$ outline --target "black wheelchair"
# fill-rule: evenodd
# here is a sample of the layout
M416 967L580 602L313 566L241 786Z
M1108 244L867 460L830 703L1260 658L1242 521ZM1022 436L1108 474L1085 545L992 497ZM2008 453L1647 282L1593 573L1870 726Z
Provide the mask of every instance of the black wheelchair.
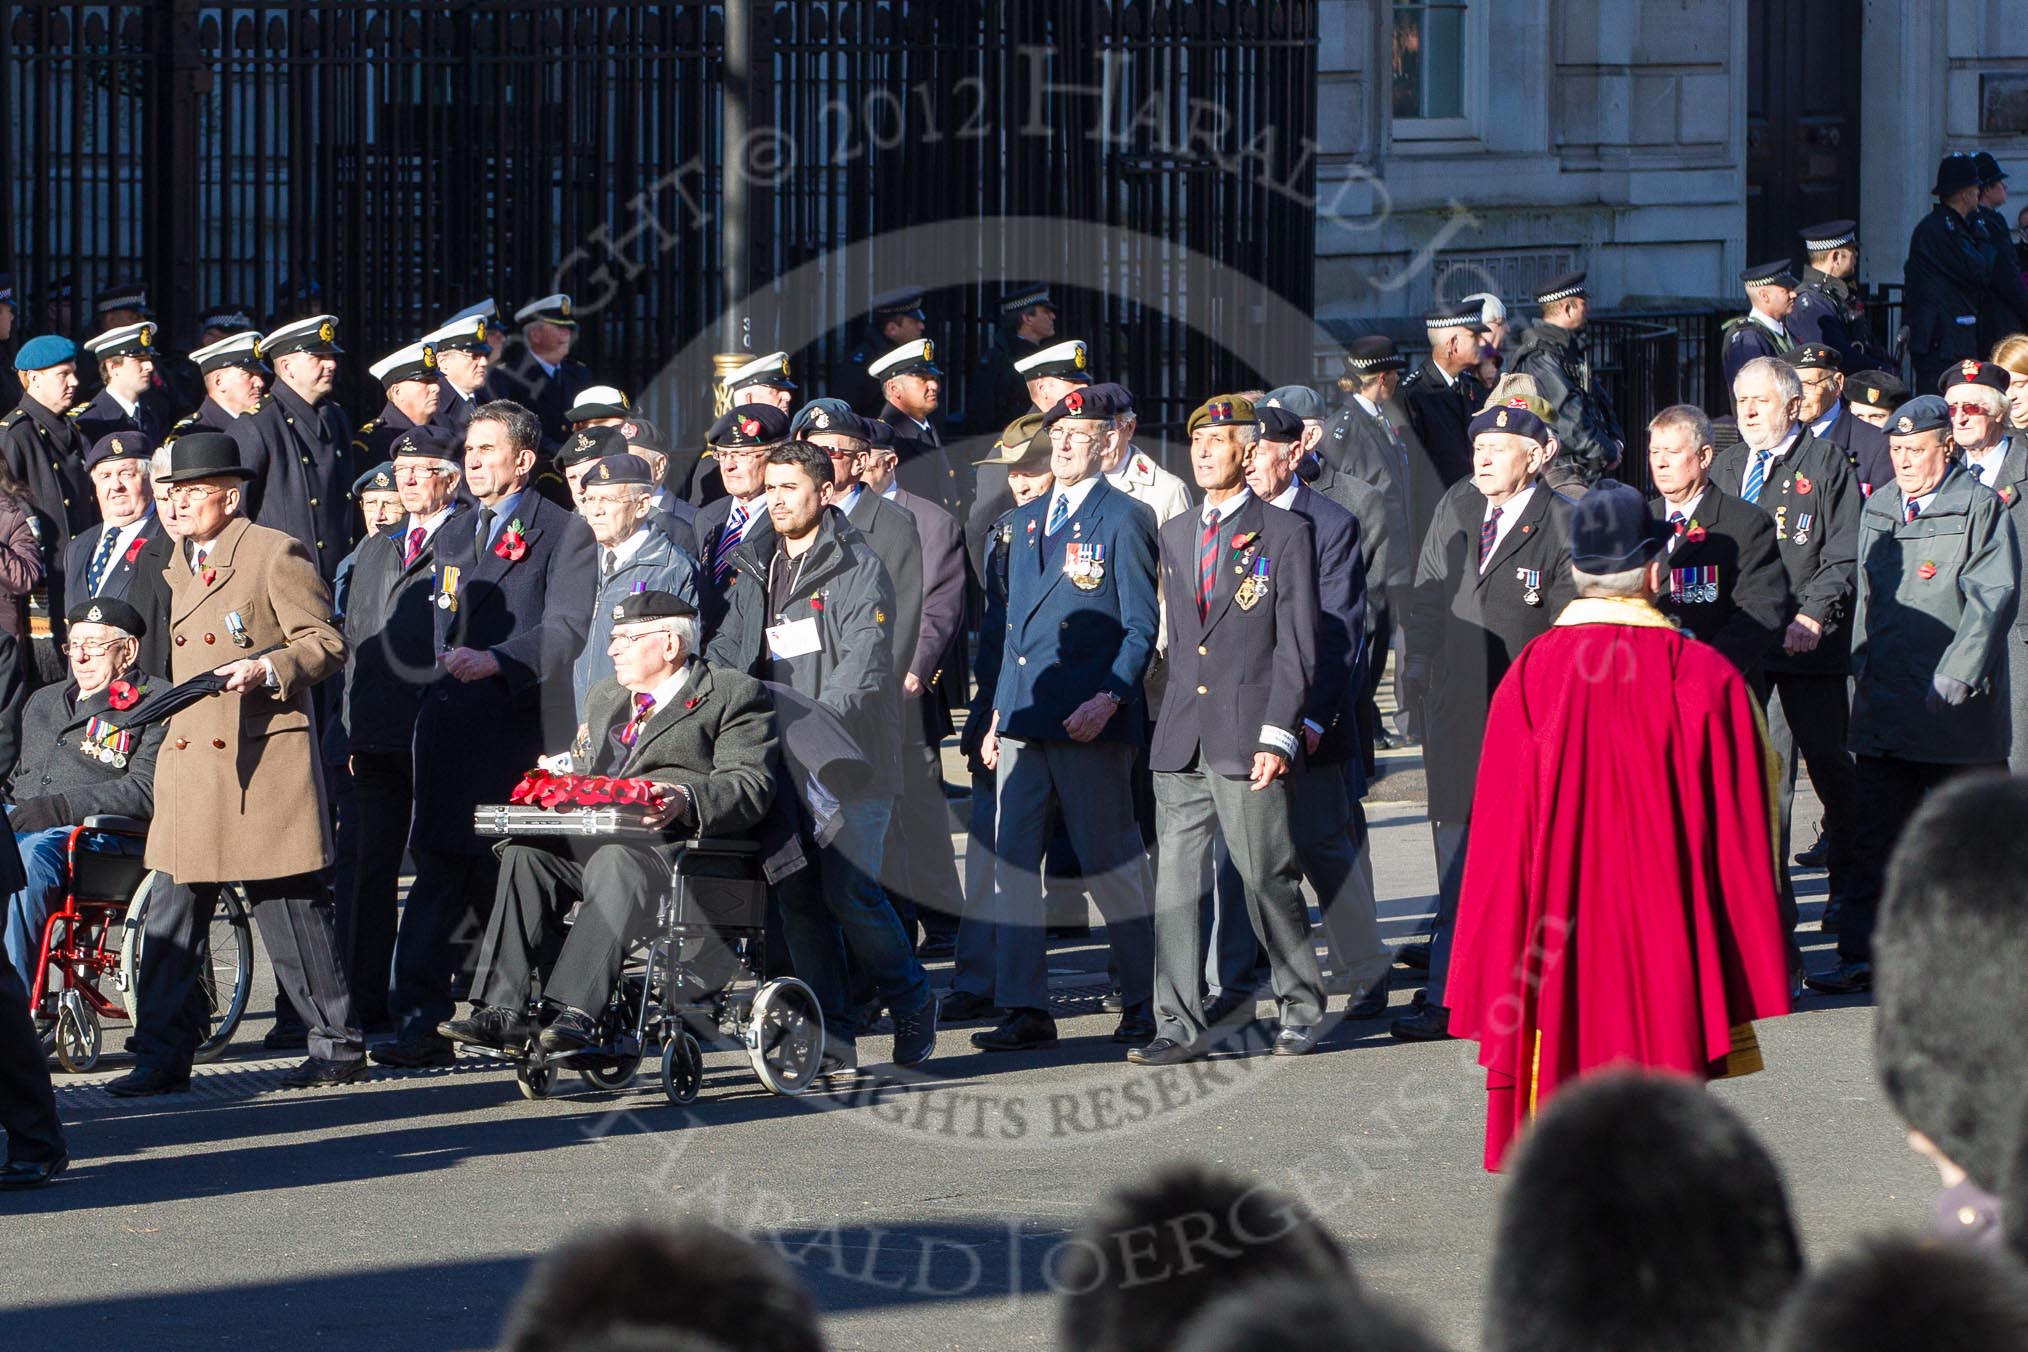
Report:
M633 941L622 975L599 1018L599 1039L580 1050L548 1054L536 1044L505 1050L467 1046L464 1050L512 1063L524 1098L543 1099L555 1092L559 1071L573 1070L594 1088L618 1091L633 1080L644 1061L659 1056L662 1091L677 1106L694 1102L702 1089L706 1041L742 1045L758 1080L773 1093L799 1096L819 1077L825 1045L824 1019L812 990L798 978L767 976L765 920L767 885L760 875L758 845L740 840L694 839L675 843L669 883L644 936ZM562 812L517 806L479 809L474 820L480 834L509 839L566 836L591 846L629 839L667 847L667 838L626 825L616 808L583 808Z

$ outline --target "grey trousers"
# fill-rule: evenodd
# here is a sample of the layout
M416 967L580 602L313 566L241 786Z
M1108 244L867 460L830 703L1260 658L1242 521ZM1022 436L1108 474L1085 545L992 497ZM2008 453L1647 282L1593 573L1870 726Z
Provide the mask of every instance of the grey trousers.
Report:
M1191 771L1154 773L1158 851L1154 989L1156 1034L1187 1045L1197 1045L1206 1029L1203 1013L1201 910L1209 880L1204 865L1215 832L1221 831L1244 886L1248 915L1269 959L1282 1024L1311 1026L1321 1021L1325 1001L1301 884L1302 870L1291 829L1295 791L1286 776L1256 793L1246 779L1228 778L1201 766Z
M994 1002L1003 1009L1048 1010L1048 978L1042 868L1052 829L1051 804L1058 805L1087 886L1104 917L1125 1005L1129 1010L1145 1005L1150 996L1153 956L1146 855L1133 810L1131 779L1135 748L1121 742L1021 741L1002 737L997 772L996 861L994 871Z
M618 843L598 846L582 864L566 850L513 842L502 850L498 892L478 958L473 984L474 1006L500 1006L520 1011L539 997L598 1018L623 970L630 941L652 931L656 908L670 887L670 865L652 851ZM729 959L710 964L721 981L733 975ZM563 923L572 906L582 900L574 924ZM712 942L714 957L724 947Z
M974 773L971 778L970 818L964 870L964 908L958 925L952 991L992 999L995 984L995 931L992 915L992 900L995 883L996 835L996 776Z

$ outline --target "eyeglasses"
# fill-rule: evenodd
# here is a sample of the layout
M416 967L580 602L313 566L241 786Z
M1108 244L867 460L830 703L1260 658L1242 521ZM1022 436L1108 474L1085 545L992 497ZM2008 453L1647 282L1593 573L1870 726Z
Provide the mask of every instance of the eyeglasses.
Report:
M413 480L426 476L434 478L447 476L455 471L439 465L405 465L397 464L394 471L397 476L404 479Z
M1973 416L1988 417L1994 416L1991 410L1980 404L1966 403L1953 403L1948 406L1950 416L1955 417Z
M130 640L122 638L96 642L74 641L64 644L63 651L70 657L77 658L96 659L120 644Z
M169 486L165 496L172 502L180 506L200 502L212 496L228 491L214 486L199 484L178 484Z
M1049 437L1052 442L1059 442L1068 446L1083 448L1097 443L1103 439L1103 433L1093 433L1081 431L1067 431L1060 426L1049 428Z
M629 633L614 632L611 636L610 642L631 647L636 643L652 637L660 637L673 633L673 629L660 628Z

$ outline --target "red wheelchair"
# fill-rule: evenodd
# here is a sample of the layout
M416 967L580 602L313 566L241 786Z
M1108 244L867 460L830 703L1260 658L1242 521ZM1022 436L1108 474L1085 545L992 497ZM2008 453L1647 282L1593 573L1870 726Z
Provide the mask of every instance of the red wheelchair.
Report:
M103 1024L107 1021L133 1022L137 1018L138 975L145 957L144 928L148 900L163 876L147 869L141 856L148 824L126 817L94 816L71 830L66 847L71 881L68 893L44 924L40 959L31 982L30 1006L48 1051L68 1073L85 1073L95 1068L103 1051ZM206 957L199 980L210 1007L210 1028L194 1059L206 1063L222 1055L244 1013L250 994L253 964L250 906L237 883L223 890L208 933L202 939Z

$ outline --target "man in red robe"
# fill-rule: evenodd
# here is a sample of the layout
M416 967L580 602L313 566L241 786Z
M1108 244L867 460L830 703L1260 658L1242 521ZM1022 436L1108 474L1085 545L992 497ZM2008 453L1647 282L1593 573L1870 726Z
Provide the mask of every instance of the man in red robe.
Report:
M1756 700L1737 670L1712 647L1684 636L1651 605L1666 576L1666 526L1647 517L1636 489L1601 483L1573 509L1570 552L1577 594L1549 632L1525 646L1493 697L1479 774L1453 960L1451 1032L1478 1041L1488 1089L1485 1167L1497 1170L1514 1138L1553 1093L1584 1075L1625 1063L1710 1079L1761 1068L1750 1022L1790 1011L1789 972L1777 902L1771 756Z

